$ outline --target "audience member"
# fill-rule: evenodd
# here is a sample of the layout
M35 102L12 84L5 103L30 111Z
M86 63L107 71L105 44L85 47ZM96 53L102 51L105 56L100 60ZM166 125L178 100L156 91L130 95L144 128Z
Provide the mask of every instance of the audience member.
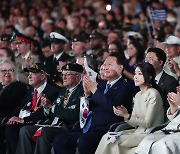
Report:
M171 35L171 36L168 37L165 42L163 42L161 43L165 45L165 51L167 58L167 60L164 66L164 69L166 73L176 78L177 80L178 78L178 74L174 74L176 73L174 70L174 68L172 64L171 65L171 61L173 61L177 63L180 68L180 38Z
M179 112L180 98L180 86L178 86L177 89L177 93L171 92L172 93L168 93L168 98L167 98L170 105L170 107L167 111L167 115L169 120L170 120L169 124L164 128L160 130L150 134L144 138L138 147L136 151L136 153L140 154L157 153L166 153L164 154L171 153L178 153L180 152L179 143L179 120L180 116Z
M23 82L28 84L28 76L26 72L24 72L24 68L28 68L32 65L39 62L39 57L35 55L31 52L31 47L32 39L28 37L21 34L17 34L16 38L17 48L17 49L20 54L21 55L14 59L16 60L15 61L17 66L18 72L17 76L19 81Z
M25 71L29 72L29 77L28 75L29 83L32 87L29 89L20 106L12 115L12 117L8 120L7 124L8 126L6 130L6 138L7 150L8 154L14 154L16 151L16 149L18 141L20 128L24 125L32 125L36 123L41 120L45 119L47 115L44 113L44 109L41 104L40 98L44 95L49 99L49 100L54 101L58 94L59 89L47 83L47 74L46 74L44 65L39 63L35 63L37 64L33 64L33 66L29 68L26 68Z
M15 61L15 59L13 51L9 48L5 48L7 47L3 48L0 48L0 59L3 59L1 60L8 58L12 60L14 63Z
M169 104L167 100L167 94L170 92L176 92L176 87L179 85L177 80L173 77L169 75L163 71L163 65L165 64L166 60L166 55L164 51L162 49L158 48L148 48L147 51L146 58L145 56L145 61L153 65L155 69L156 73L156 75L155 80L159 87L161 91L160 92L163 100L163 104L165 112L165 114L168 108L169 108Z
M58 82L62 82L61 78L61 74L58 72L59 62L57 62L63 59L70 59L69 55L67 55L64 51L65 44L68 42L67 38L60 34L56 32L51 32L50 35L51 51L52 53L53 51L53 55L52 55L45 60L45 64L48 72L50 76L48 76L48 81L55 84ZM63 84L58 83L61 85Z
M23 99L27 91L28 87L28 86L16 80L16 67L14 63L9 59L5 59L0 62L0 76L1 80L0 87L0 125L1 123L0 130L0 153L5 153L5 146L4 142L5 136L5 131L4 131L6 127L4 125L11 116L15 109L19 107L21 105L20 103Z
M127 82L131 84L132 87L134 92L133 91L134 95L139 91L139 88L134 85L133 76L134 78L134 72L137 64L142 62L144 58L144 53L142 45L137 41L130 41L128 45L127 46L127 52L129 56L129 59L126 61L125 62L123 74L127 80Z

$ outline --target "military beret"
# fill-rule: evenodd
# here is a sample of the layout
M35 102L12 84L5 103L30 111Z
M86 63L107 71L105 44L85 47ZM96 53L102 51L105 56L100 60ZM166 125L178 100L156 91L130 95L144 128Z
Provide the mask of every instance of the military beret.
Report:
M83 72L83 68L82 65L80 65L76 63L69 63L67 64L62 67L62 71L73 71L81 73Z
M64 36L56 32L51 32L50 35L50 42L53 43L61 43L61 42L65 43L69 42L67 38Z
M41 63L37 63L33 64L30 68L24 68L24 71L27 72L39 73L40 72L46 72L46 68L45 65L44 65Z
M11 37L11 35L7 34L2 34L0 37L0 41L10 41Z
M84 37L80 34L79 35L75 35L73 38L72 42L85 42L86 41Z

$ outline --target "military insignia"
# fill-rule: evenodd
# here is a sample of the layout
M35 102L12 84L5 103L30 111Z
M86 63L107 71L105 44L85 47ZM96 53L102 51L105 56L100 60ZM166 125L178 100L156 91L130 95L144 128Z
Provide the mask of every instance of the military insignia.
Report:
M39 107L37 105L34 107L34 111L36 111Z
M27 107L30 107L31 106L31 102L30 101L27 105Z
M38 69L38 65L37 64L33 64L32 68L37 69Z
M31 56L28 56L27 61L28 62L32 61L31 60Z
M58 104L59 104L61 99L59 98L58 97L56 101L57 103Z
M66 65L66 70L69 70L69 65Z

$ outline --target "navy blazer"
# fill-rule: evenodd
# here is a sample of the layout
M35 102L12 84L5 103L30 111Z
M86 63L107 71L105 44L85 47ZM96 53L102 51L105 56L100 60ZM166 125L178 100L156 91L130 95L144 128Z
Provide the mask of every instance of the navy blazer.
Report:
M176 88L179 84L177 80L173 77L169 75L163 71L163 73L159 81L158 86L160 87L160 91L163 101L165 112L166 112L169 107L169 104L167 100L167 94L170 92L176 92Z
M32 112L30 116L24 118L25 125L26 124L33 124L41 120L47 119L46 118L44 114L43 107L42 107L37 110L33 112ZM52 103L57 97L59 92L59 88L58 88L55 86L51 85L47 83L46 87L45 88L42 93L45 94L45 95ZM18 118L21 109L25 109L30 107L27 106L28 103L32 101L34 88L32 86L28 91L23 101L22 102L21 106L15 111L14 116L17 116Z
M121 77L109 90L105 95L104 92L104 91L106 87L106 82L99 83L97 91L93 94L90 100L90 109L92 112L92 120L90 129L91 131L95 131L108 130L111 124L122 121L125 119L121 117L115 115L113 111L113 106L118 106L122 105L127 108L127 109L130 113L132 111L132 107L133 91L130 85Z

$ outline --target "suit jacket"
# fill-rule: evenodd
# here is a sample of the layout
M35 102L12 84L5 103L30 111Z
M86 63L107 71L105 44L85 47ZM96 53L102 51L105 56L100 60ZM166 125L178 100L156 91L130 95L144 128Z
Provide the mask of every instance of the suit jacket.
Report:
M18 70L18 77L19 81L23 82L24 83L28 84L28 74L23 71L24 68L29 67L33 64L36 63L40 62L39 61L39 57L38 56L31 53L30 53L29 57L27 59L23 59L21 55L16 58L15 60Z
M66 92L67 89L65 88L62 89L59 94L57 98L54 103L55 105L53 116L53 118L55 117L59 117L59 122L63 122L66 128L67 127L68 129L72 128L72 127L79 119L80 101L80 97L83 96L84 92L83 89L82 84L79 84L73 92L71 93L69 98L66 103L68 104L65 106L63 106L64 99Z
M0 94L0 117L2 121L1 120L2 124L4 120L10 118L12 114L16 108L18 108L21 104L22 101L25 96L28 89L28 87L27 85L23 83L18 81L14 81L5 87L1 89Z
M167 100L167 94L170 92L176 92L176 88L179 84L177 80L173 77L164 72L163 73L159 81L158 86L159 86L161 91L160 91L163 101L164 105L163 105L166 112L167 108L168 110L169 104Z
M44 112L43 107L38 108L36 111L35 111L30 114L30 116L24 118L24 123L27 124L35 124L37 122L46 118ZM24 109L29 108L28 103L32 101L34 88L31 87L28 91L23 101L22 102L20 107L14 112L14 116L17 116L18 118L21 109ZM45 94L46 97L52 102L54 101L58 94L59 90L58 88L47 83L46 87L45 88L42 93ZM39 102L38 103L39 105Z
M70 56L64 52L60 57L58 60L53 61L54 55L51 56L47 58L46 59L44 63L47 69L48 75L49 73L48 80L50 83L62 82L61 77L61 72L59 72L57 71L57 67L59 64L59 62L57 62L61 59L63 59Z
M92 131L107 130L110 126L112 124L118 122L125 120L124 119L115 115L113 111L113 106L118 106L122 105L126 107L130 113L132 108L132 103L133 93L132 89L128 83L121 77L109 90L105 95L104 92L104 91L106 87L106 83L105 81L99 84L98 83L98 88L96 92L94 93L90 99L90 109L92 112L92 120L90 130Z

